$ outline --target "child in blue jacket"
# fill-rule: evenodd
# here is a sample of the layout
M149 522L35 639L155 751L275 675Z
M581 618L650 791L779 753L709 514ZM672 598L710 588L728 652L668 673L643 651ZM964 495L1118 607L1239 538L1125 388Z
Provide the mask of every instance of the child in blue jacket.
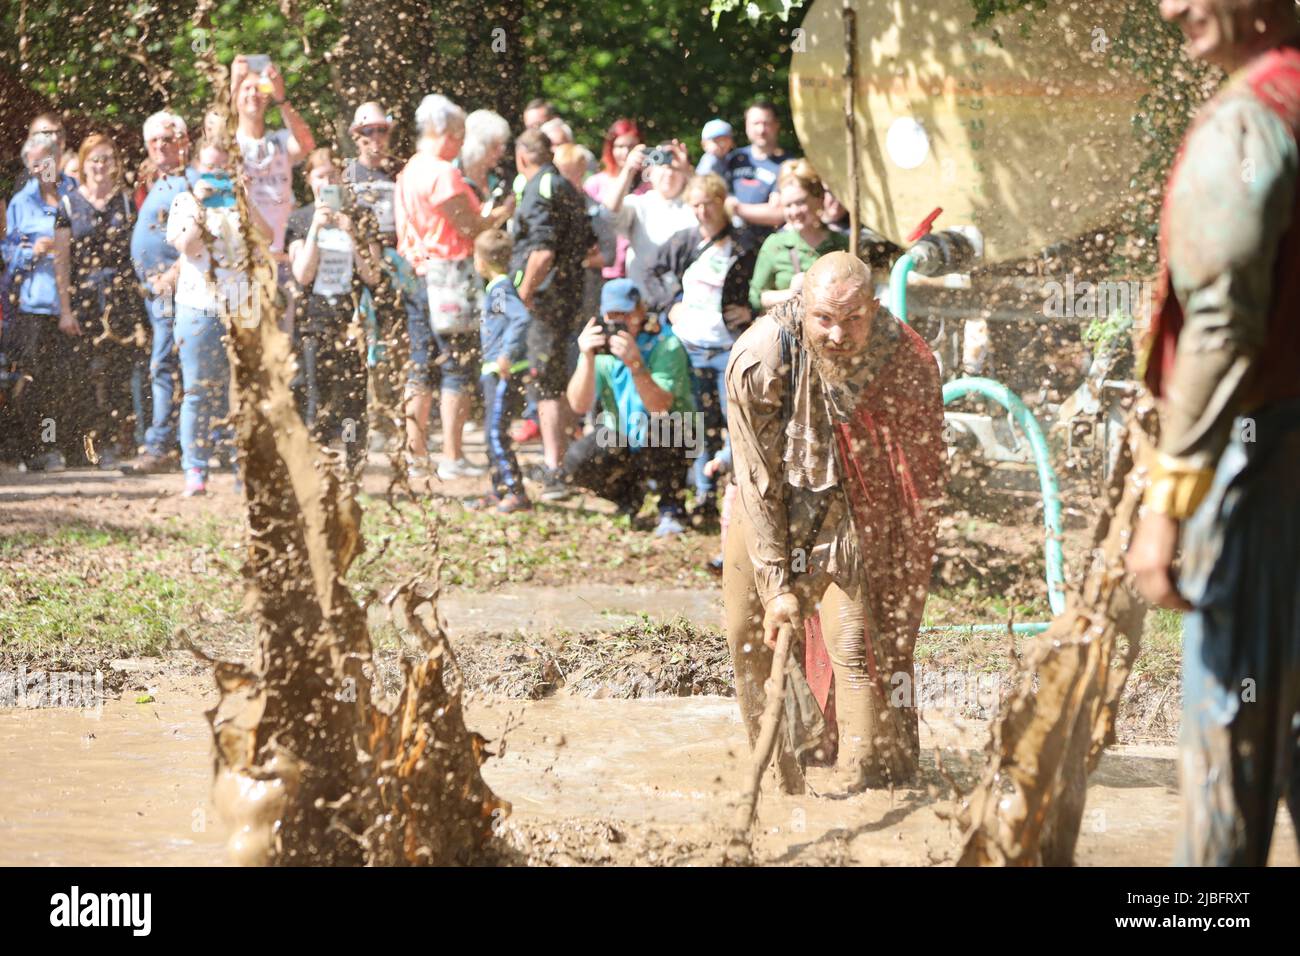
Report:
M478 234L475 243L474 264L487 284L480 332L482 352L481 384L485 409L484 431L489 455L493 494L482 503L504 514L532 508L527 498L509 430L512 420L522 412L524 393L521 377L528 369L526 338L530 315L507 274L513 243L503 230L491 229Z

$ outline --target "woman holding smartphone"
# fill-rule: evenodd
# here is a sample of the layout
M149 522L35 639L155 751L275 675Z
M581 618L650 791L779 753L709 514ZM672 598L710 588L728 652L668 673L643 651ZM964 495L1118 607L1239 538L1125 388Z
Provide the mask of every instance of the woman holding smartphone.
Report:
M196 167L199 176L192 188L177 195L168 214L166 238L180 253L175 299L175 338L179 354L184 392L179 424L186 497L205 494L211 456L228 445L224 431L214 435L211 425L227 416L230 373L224 339L227 320L248 328L260 319L248 275L239 267L248 257L230 175L228 152L213 143L200 145ZM253 204L249 205L254 227L269 238L272 231Z
M294 337L300 365L294 384L302 418L321 443L341 441L348 468L364 465L367 439L365 337L356 312L363 285L373 288L379 280L381 251L377 242L360 242L352 217L344 209L341 173L329 148L314 149L306 161L306 173L315 201L294 211L287 222L286 239L297 301Z

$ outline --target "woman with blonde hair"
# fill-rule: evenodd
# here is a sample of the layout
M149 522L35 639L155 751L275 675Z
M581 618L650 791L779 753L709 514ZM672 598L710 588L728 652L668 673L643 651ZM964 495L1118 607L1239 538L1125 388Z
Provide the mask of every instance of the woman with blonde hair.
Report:
M828 230L821 217L826 191L822 181L807 159L795 159L783 164L777 177L777 188L785 220L784 227L767 237L759 251L750 288L750 302L755 312L765 311L791 298L801 290L804 272L821 256L834 251L847 251L849 244L848 236Z
M75 426L88 437L100 468L116 468L120 457L144 442L144 390L148 372L148 324L131 257L130 244L137 214L130 190L124 183L121 157L114 141L102 133L88 135L77 152L81 184L61 198L71 229L71 279L73 307L81 333L73 339L73 365L93 387L80 403L82 412Z

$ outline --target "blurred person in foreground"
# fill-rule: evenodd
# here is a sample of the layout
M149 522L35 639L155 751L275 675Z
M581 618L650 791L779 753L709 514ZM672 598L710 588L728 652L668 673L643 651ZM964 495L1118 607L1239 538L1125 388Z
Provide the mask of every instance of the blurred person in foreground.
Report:
M1300 817L1300 428L1300 192L1297 188L1300 130L1300 34L1291 0L1162 0L1160 14L1183 29L1186 55L1222 68L1229 77L1223 88L1197 112L1167 182L1160 228L1161 267L1145 372L1146 381L1159 402L1160 442L1150 461L1141 517L1126 559L1140 594L1154 605L1184 611L1181 745L1182 820L1176 862L1186 865L1263 866L1267 860L1279 800L1285 798L1293 820Z

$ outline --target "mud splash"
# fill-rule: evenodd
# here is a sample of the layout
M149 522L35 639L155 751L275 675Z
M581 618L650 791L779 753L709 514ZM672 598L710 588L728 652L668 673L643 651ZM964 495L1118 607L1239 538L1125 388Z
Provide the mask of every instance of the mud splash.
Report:
M485 753L463 722L457 661L433 613L426 620L417 612L436 601L436 588L421 590L418 579L407 580L388 600L422 651L418 660L406 662L404 691L391 714L378 708L371 699L372 655L365 614L344 581L363 545L354 480L308 433L289 386L295 367L288 335L279 326L282 304L268 241L255 227L242 166L237 201L247 258L240 269L252 286L251 311L226 315L235 425L250 537L244 570L247 609L256 623L257 649L253 666L213 662L221 700L208 714L216 744L215 802L233 830L228 847L236 862L250 864L337 865L469 863L490 838L493 815L506 809L478 774ZM233 146L228 74L208 48L202 58L229 146ZM194 25L208 29L211 4L199 4Z

